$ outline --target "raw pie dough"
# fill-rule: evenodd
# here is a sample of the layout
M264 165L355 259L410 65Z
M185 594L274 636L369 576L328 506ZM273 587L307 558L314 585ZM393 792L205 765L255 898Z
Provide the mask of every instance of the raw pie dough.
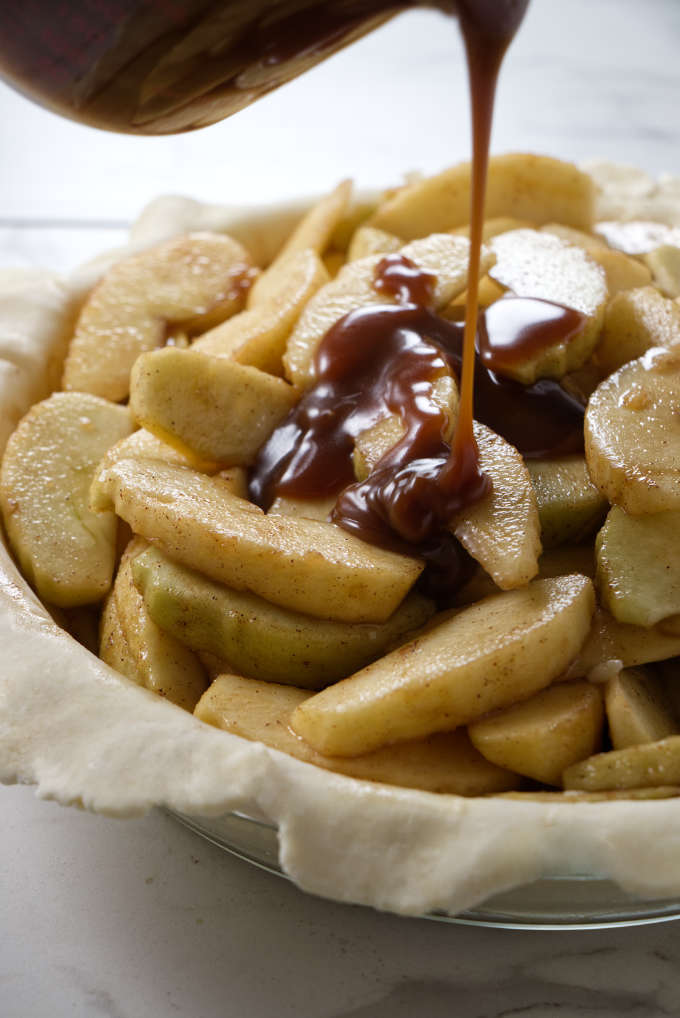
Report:
M179 708L121 677L59 629L23 580L0 539L0 781L35 783L38 796L116 816L139 815L160 804L193 816L216 816L236 809L278 825L281 867L303 889L326 897L411 915L441 909L453 915L497 893L546 875L591 874L613 879L626 891L647 898L680 894L680 799L649 801L570 802L568 793L559 801L542 802L487 798L469 799L372 784L320 770L266 747L211 728ZM0 452L22 414L56 385L77 301L116 254L98 259L66 281L42 271L0 273ZM132 231L131 248L140 248L189 230L228 230L261 258L270 258L304 207L301 203L276 209L237 210L168 197L150 204ZM600 163L595 174L599 185L608 178ZM644 218L651 218L649 194L645 194ZM616 175L617 200L624 185Z

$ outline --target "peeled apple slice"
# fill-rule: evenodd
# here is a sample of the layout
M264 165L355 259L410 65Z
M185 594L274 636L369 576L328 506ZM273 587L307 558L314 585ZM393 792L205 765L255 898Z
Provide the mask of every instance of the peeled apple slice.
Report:
M260 304L269 302L273 288L279 289L282 269L295 254L304 251L312 252L319 256L324 252L334 232L346 214L352 191L352 182L348 179L342 181L329 193L316 202L302 218L290 235L274 260L255 282L249 292L247 302L248 309L253 308Z
M89 488L97 467L108 448L132 432L132 422L128 410L86 393L57 393L32 407L9 439L0 470L0 505L9 541L24 574L44 600L64 608L100 601L110 588L115 560L116 519L113 513L95 514L88 507Z
M631 514L648 514L680 509L680 420L677 410L680 400L680 349L653 348L637 360L625 365L599 385L591 397L586 412L584 425L586 458L592 481L611 503L619 505Z
M448 794L480 795L517 788L521 780L518 776L492 764L474 749L464 731L441 733L378 750L360 757L350 758L331 757L316 752L290 729L289 720L293 710L310 695L304 690L229 675L218 676L196 706L195 715L202 721L244 738L258 741L314 765L360 779Z
M113 636L119 642L107 645L105 628L102 643L102 657L116 668L116 653L120 657L121 671L142 686L187 710L192 711L206 687L206 675L196 655L173 636L158 627L147 612L143 599L134 585L132 571L135 558L149 547L146 542L134 537L123 555L111 596L116 604L113 610ZM134 667L134 675L130 675L130 665ZM120 630L116 635L116 623Z
M471 724L468 729L472 743L488 760L517 773L549 785L560 785L562 773L566 767L591 755L599 748L604 720L601 692L594 686L586 682L556 684L499 713Z
M605 703L611 741L614 749L622 749L632 745L658 741L678 732L678 725L660 679L647 673L642 669L626 669L608 681L605 691Z
M329 276L319 256L313 250L305 249L290 254L277 260L260 279L262 283L257 303L200 336L193 344L193 349L218 356L229 357L244 365L249 365L274 375L283 374L282 358L288 337L303 308L320 287L329 281Z
M227 485L192 470L156 461L120 460L101 471L92 486L91 501L96 510L114 510L131 525L132 530L158 546L166 555L236 590L247 590L277 604L318 617L350 622L385 622L399 605L422 571L422 562L367 544L335 525L302 518L266 515L256 506L230 492Z
M194 232L124 259L112 267L92 292L82 309L64 366L63 389L89 392L116 402L128 396L130 369L140 353L162 346L168 325L184 322L219 308L224 319L242 308L247 287L242 284L253 274L252 259L244 247L227 235Z
M595 755L566 769L563 776L564 789L582 789L588 791L653 787L680 784L680 735L674 735L659 741L636 745Z
M587 638L569 669L569 677L598 676L608 672L607 677L625 667L660 661L680 655L680 636L665 633L660 627L647 628L618 622L606 611L599 609L595 613L590 631Z
M387 744L455 728L494 710L508 707L546 687L565 670L588 633L595 600L591 581L581 575L536 581L520 589L495 595L455 613L436 617L421 635L350 677L316 695L297 708L292 717L292 728L318 752L353 757Z
M651 280L651 271L642 262L616 250L610 248L598 237L554 222L541 227L542 232L551 233L570 243L583 248L605 271L608 293L612 296L622 290L628 290L634 287L645 287Z
M378 254L349 263L342 268L336 277L318 291L303 311L288 341L284 362L287 377L298 387L305 388L314 382L314 358L320 342L331 327L341 318L352 311L368 305L394 303L390 296L377 291L373 286L376 269L384 255ZM415 263L422 271L435 277L433 304L435 311L443 308L459 293L465 289L467 281L469 242L466 238L442 234L435 234L401 247L401 253ZM486 272L494 261L493 255L485 248L482 253L481 272Z
M536 575L541 551L540 524L535 495L529 474L522 458L515 448L484 425L474 422L474 432L480 455L480 468L491 480L491 491L479 501L461 510L451 523L451 529L468 553L477 560L500 588L506 590L522 586Z
M347 252L347 261L349 262L377 254L383 255L397 251L404 246L405 241L392 233L369 226L361 226L354 233Z
M596 541L597 567L597 583L601 602L619 622L648 627L680 612L680 511L670 511L646 516L631 516L618 506L614 506L610 511Z
M591 178L572 164L548 157L522 153L513 153L490 158L485 207L485 218L512 216L538 224L553 221L584 229L592 225L594 208L594 186ZM465 161L434 176L418 180L400 189L380 204L369 224L393 232L408 239L464 225L469 222L471 166Z
M594 358L599 369L601 377L605 377L630 361L642 356L650 348L660 346L670 347L680 342L680 306L663 296L653 286L640 286L617 294L610 301L606 310L603 328Z
M139 424L190 457L227 466L248 465L253 461L260 447L297 402L298 395L295 389L282 379L223 357L216 357L195 348L185 350L166 348L141 355L136 361L131 374L130 410Z
M591 355L597 343L602 326L608 293L604 271L584 250L567 243L554 235L529 229L521 229L497 235L490 244L497 261L490 271L491 277L518 296L545 300L572 308L586 316L582 331L567 342L561 340L505 372L525 384L529 384L541 377L561 378L566 372L579 368Z

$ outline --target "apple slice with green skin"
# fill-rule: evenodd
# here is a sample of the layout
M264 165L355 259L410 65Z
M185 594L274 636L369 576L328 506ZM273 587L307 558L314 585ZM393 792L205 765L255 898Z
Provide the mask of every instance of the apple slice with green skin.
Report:
M230 663L234 671L265 681L295 685L310 689L320 689L364 666L426 622L434 611L434 603L415 593L411 593L384 624L353 624L321 620L278 607L252 594L232 590L166 558L155 548L135 557L132 567L134 580L144 599L146 609L156 624L194 650L207 652Z
M549 785L560 785L562 773L567 766L591 756L600 747L604 718L602 695L599 689L587 682L570 682L553 685L530 698L503 711L469 725L468 730L473 745L490 761L517 773Z
M437 734L423 739L414 740L351 759L328 756L316 752L292 731L288 724L291 714L310 694L305 690L229 675L218 676L196 706L195 715L204 722L244 738L260 742L311 764L355 778L433 792L470 796L494 793L519 787L521 780L518 776L491 763L475 750L464 731Z
M234 589L247 590L284 607L318 617L350 622L385 622L410 590L424 567L418 560L369 545L334 524L287 516L265 515L258 507L233 494L217 480L188 469L155 461L121 460L100 472L91 489L92 505L98 510L114 509L140 535L146 537L170 557Z
M607 501L592 483L584 456L574 455L552 460L529 460L526 464L536 496L541 530L541 540L544 548L552 548L567 543L581 542L596 530L601 523L607 510Z
M132 369L130 407L133 416L145 428L195 459L217 463L223 467L247 465L253 461L260 447L297 402L298 394L288 383L255 368L243 365L224 357L216 357L197 349L180 349L167 348L140 355Z
M8 538L24 574L44 600L62 607L71 607L101 601L111 585L115 556L116 520L111 512L99 515L90 511L88 504L89 488L99 462L109 447L132 431L132 422L128 409L84 393L57 393L32 407L9 438L0 470L0 505Z
M100 655L109 664L137 683L191 712L207 686L206 674L196 655L172 635L159 628L147 612L143 599L134 585L132 570L135 558L149 547L141 538L133 538L123 555L105 615Z
M243 246L225 234L196 233L180 237L124 259L113 266L91 293L82 309L64 366L63 389L89 392L116 402L127 398L131 367L138 356L163 344L168 324L180 323L220 307L224 318L240 310L245 300L243 281L253 270L251 257Z
M651 514L680 509L680 427L676 408L680 401L680 348L667 349L656 346L642 357L625 365L600 384L592 395L587 407L584 424L586 460L592 481L608 500L634 515Z
M458 612L437 616L419 636L355 674L305 701L293 714L292 727L317 751L334 755L355 756L394 742L459 727L493 710L507 707L545 687L566 670L587 635L594 606L592 582L583 576L571 576L535 581L524 588L495 595Z

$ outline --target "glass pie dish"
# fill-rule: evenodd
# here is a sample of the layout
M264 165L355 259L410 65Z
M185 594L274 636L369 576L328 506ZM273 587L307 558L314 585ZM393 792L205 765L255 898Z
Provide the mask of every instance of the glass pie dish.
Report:
M17 570L4 542L0 548L0 780L36 783L40 796L116 816L137 815L157 805L168 809L203 836L257 864L285 874L305 890L326 897L401 913L500 925L545 928L655 921L678 916L680 884L680 803L675 798L645 801L576 801L567 794L560 801L443 795L374 783L324 771L271 748L212 728L145 689L126 681L58 627ZM0 281L0 442L2 446L24 412L56 387L75 308L100 274L121 252L99 259L66 281L45 273L6 273ZM131 234L132 250L193 230L228 231L267 263L306 204L259 210L235 210L179 199L159 199L144 213Z

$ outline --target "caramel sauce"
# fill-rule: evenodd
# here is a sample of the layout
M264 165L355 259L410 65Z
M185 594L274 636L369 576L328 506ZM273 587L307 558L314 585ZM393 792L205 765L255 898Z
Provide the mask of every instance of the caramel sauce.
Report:
M462 455L469 457L458 483L451 483L451 450L443 437L448 417L432 396L433 381L447 371L461 378L464 359L464 324L441 319L428 306L431 296L431 277L419 272L412 262L397 254L384 258L377 269L376 290L399 296L403 303L371 306L347 314L330 329L319 346L315 361L316 383L262 448L251 473L250 491L252 499L266 509L278 493L303 499L339 495L332 519L372 542L393 547L432 541L459 509L482 496L488 489L488 480L479 472L475 443L462 445ZM582 320L579 313L547 301L508 297L481 312L479 335L485 337L486 356L473 363L475 416L530 457L559 455L582 448L584 407L555 381L544 378L528 387L502 376L492 358L496 346L520 361L554 343L558 335L556 323ZM400 418L404 433L364 482L354 483L353 453L355 440L363 431L392 414ZM503 342L494 343L497 331Z
M507 297L480 314L477 301L488 156L496 82L503 56L524 14L528 0L462 0L457 6L467 54L472 108L473 142L468 290L464 325L443 320L431 310L434 280L401 255L389 255L378 264L373 288L397 302L356 310L336 323L322 340L315 359L316 384L264 446L251 473L251 498L266 509L278 493L305 499L338 495L331 519L375 544L423 554L440 593L450 592L465 574L464 556L452 540L448 527L458 511L485 496L491 485L481 470L472 422L475 416L529 456L561 454L581 447L583 406L550 379L526 387L503 376L514 364L536 356L557 342L568 342L581 332L585 319L579 312L544 301ZM354 482L353 453L356 437L388 416L397 416L404 432L363 482ZM451 446L445 440L446 414L433 398L433 382L446 370L455 373L461 386L458 419Z

